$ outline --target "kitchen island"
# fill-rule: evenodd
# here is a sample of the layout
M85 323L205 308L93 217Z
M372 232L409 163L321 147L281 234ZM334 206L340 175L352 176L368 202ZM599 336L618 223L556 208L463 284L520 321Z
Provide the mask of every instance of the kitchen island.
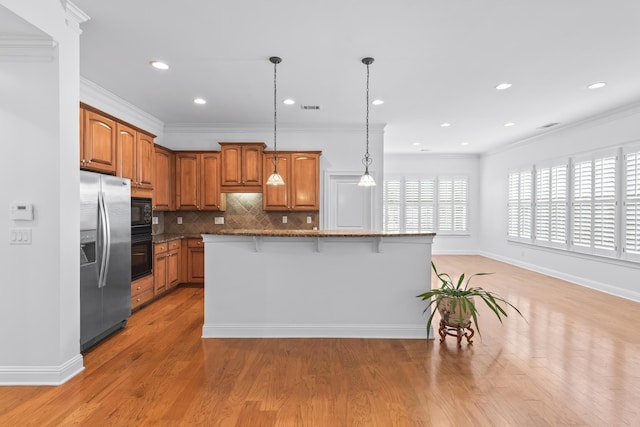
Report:
M375 338L426 338L427 313L423 314L424 303L415 297L430 287L431 244L436 233L389 233L372 231L254 230L231 230L202 235L205 246L205 298L203 338L226 337L352 337Z

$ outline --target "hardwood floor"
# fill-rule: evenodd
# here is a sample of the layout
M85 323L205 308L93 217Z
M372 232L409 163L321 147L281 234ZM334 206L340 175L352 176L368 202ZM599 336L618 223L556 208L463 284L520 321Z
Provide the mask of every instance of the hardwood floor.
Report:
M640 342L637 323L640 318L640 304L598 292L478 256L434 256L440 271L454 273L488 271L497 274L473 278L474 282L495 291L519 307L526 321L511 311L502 326L487 309L480 307L482 339L476 335L473 345L458 348L452 336L443 345L436 340L326 339L200 339L203 320L203 288L183 287L133 315L127 328L85 354L85 371L60 387L0 387L0 426L57 426L76 425L99 426L380 426L611 426L640 425Z

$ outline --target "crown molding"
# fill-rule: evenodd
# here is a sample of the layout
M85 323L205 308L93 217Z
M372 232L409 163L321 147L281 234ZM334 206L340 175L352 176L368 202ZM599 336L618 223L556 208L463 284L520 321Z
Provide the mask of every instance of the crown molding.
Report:
M154 116L146 112L93 82L81 76L80 79L80 100L85 103L147 131L159 136L163 135L164 129L164 123Z
M166 134L185 133L183 134L196 133L224 133L273 132L273 124L257 123L238 124L234 123L205 124L199 123L172 123L165 125L164 130ZM360 125L312 124L298 124L294 125L278 124L278 131L290 133L322 132L331 133L362 133L364 128ZM386 125L384 124L369 124L370 131L382 133Z
M58 44L50 38L36 37L0 37L0 62L52 62L55 57L55 48Z
M79 34L82 34L82 30L79 25L91 19L88 15L72 2L67 0L60 0L63 6L65 11L66 22L69 27Z
M579 127L600 124L615 120L627 116L638 114L640 113L640 101L634 101L634 102L601 112L578 120L572 121L566 124L554 127L544 132L503 145L481 153L482 157L502 153L517 148L538 142L541 139L553 134L562 132Z

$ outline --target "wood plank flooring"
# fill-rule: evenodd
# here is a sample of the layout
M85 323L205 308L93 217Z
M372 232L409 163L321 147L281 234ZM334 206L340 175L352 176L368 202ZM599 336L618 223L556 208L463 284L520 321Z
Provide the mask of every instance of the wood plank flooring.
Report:
M497 274L474 278L475 283L499 293L519 307L527 320L518 317L512 310L502 326L487 309L480 307L482 339L476 335L474 345L458 347L452 336L442 345L436 340L326 339L200 339L203 320L203 288L183 287L131 316L128 327L84 355L86 370L60 387L0 387L0 425L5 426L284 426L630 426L640 426L640 342L637 323L640 318L640 304L598 292L478 256L434 256L440 271L454 273L487 271Z

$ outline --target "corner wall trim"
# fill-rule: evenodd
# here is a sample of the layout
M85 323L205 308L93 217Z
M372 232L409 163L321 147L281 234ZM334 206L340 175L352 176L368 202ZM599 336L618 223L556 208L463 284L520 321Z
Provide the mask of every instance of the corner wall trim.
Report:
M60 385L66 382L79 373L84 370L82 354L78 354L63 364L56 366L0 366L0 386L6 386L27 385L31 386L40 385Z

